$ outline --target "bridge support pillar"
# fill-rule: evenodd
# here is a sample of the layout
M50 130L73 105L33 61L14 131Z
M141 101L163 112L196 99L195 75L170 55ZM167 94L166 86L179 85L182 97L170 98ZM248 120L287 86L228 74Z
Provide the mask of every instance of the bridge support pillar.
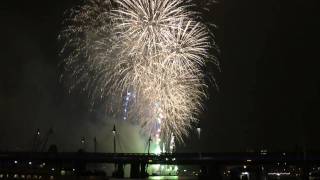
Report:
M131 163L130 174L130 178L144 178L148 177L148 175L146 171L146 163L145 163L133 162L135 163Z
M268 171L268 168L267 168L262 165L263 166L259 166L258 172L257 170L259 176L257 176L257 179L262 180L268 180L268 173L267 175Z
M141 166L140 171L140 177L143 178L149 177L148 176L146 169L146 163L141 163L140 166Z
M115 165L116 169L115 167L115 171L114 171L112 176L118 178L124 178L124 164L123 163L119 163Z
M139 178L140 172L140 164L136 162L132 163L129 165L131 166L130 169L130 178Z

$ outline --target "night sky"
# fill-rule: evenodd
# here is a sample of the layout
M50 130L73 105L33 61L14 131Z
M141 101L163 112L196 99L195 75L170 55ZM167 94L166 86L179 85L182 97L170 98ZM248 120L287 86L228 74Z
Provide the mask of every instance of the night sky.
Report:
M221 71L213 70L219 88L218 92L212 85L209 91L210 99L206 102L204 112L200 115L202 131L201 139L198 140L194 129L184 144L178 147L178 152L189 152L202 151L209 152L242 151L265 149L272 151L294 151L300 149L319 150L320 105L319 44L316 40L316 28L319 23L315 2L293 0L289 1L265 0L258 1L250 0L222 0L210 7L210 12L205 14L205 18L219 27L215 30L217 44L220 48L220 54L216 54L221 64ZM75 0L38 1L34 0L24 1L8 1L0 3L0 146L0 150L22 151L30 149L35 131L39 128L43 134L52 127L55 133L50 137L48 144L57 144L59 151L75 151L82 147L80 143L81 138L85 137L87 141L86 150L93 151L93 138L97 137L99 151L112 152L112 136L113 118L105 116L101 108L97 107L92 111L86 94L77 92L68 93L68 88L58 80L61 72L59 50L61 43L56 39L61 28L65 11L79 2ZM140 135L138 127L118 121L119 130L120 152L140 152L145 150L146 139Z

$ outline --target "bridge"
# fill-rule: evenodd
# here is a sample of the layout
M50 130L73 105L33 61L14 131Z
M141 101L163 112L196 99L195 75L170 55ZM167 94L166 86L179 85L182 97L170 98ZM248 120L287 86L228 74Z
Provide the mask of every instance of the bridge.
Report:
M138 162L150 164L184 165L195 164L195 165L211 163L225 165L231 165L247 163L248 164L271 164L285 162L291 164L297 165L306 163L320 165L320 154L313 153L313 154L304 155L300 153L268 153L264 154L256 153L168 153L156 154L134 153L98 153L76 152L78 153L68 152L55 153L45 152L0 152L0 162L17 160L22 161L29 161L60 162L74 162L79 161L87 163L120 163L129 164L133 162Z
M40 164L44 162L48 164L70 164L81 171L85 171L86 165L89 164L110 163L115 164L116 168L115 176L123 177L124 165L130 164L131 168L131 177L146 177L146 164L153 164L176 165L199 165L204 172L209 172L205 170L209 168L211 173L213 169L216 169L212 172L218 172L220 167L227 166L253 166L282 164L298 166L306 169L312 166L320 166L320 154L315 153L311 154L295 153L185 153L143 154L121 153L93 153L81 152L73 153L63 152L59 153L43 152L0 152L0 168L5 167L15 162Z

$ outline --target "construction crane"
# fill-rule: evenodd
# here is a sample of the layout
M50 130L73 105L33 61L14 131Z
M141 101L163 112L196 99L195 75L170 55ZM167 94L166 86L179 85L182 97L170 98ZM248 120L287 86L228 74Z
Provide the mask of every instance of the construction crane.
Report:
M40 152L44 152L48 142L50 135L53 134L53 130L51 127L47 132L42 138L41 135L40 129L37 129L36 133L35 133L32 145L32 152L38 152L40 149Z
M46 148L49 138L49 136L53 134L53 130L51 127L49 130L45 135L42 142L41 152L44 152Z
M36 152L38 147L39 147L39 145L41 141L40 135L41 133L40 134L40 129L37 129L35 133L33 138L31 151L34 152Z

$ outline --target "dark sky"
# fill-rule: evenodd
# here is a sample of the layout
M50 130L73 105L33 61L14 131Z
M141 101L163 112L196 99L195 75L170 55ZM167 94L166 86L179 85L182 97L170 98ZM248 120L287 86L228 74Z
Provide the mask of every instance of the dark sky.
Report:
M216 40L222 52L218 55L221 65L221 72L214 73L219 87L218 93L213 86L210 91L210 98L206 103L204 113L200 116L202 129L201 140L197 140L195 132L191 132L191 137L187 139L184 145L180 145L178 150L182 152L203 151L214 152L219 151L241 151L264 148L275 151L286 150L291 151L304 146L311 150L320 149L318 129L320 122L320 86L318 44L316 40L317 28L319 20L315 14L316 6L314 2L265 0L258 1L250 0L223 0L211 7L210 13L206 13L206 18L217 25ZM35 129L40 128L43 133L53 127L54 133L49 140L49 144L56 143L61 151L74 151L81 147L80 140L83 135L88 139L87 149L92 150L92 140L96 135L101 151L110 151L111 134L113 119L105 117L98 107L92 112L85 94L76 93L69 94L67 89L59 80L60 69L58 64L62 61L58 54L60 45L56 37L62 28L61 23L64 11L76 4L77 0L35 1L37 0L2 2L0 6L0 74L0 150L25 150L31 147ZM138 152L144 149L144 139L139 135L137 127L121 124L120 137L122 151Z

